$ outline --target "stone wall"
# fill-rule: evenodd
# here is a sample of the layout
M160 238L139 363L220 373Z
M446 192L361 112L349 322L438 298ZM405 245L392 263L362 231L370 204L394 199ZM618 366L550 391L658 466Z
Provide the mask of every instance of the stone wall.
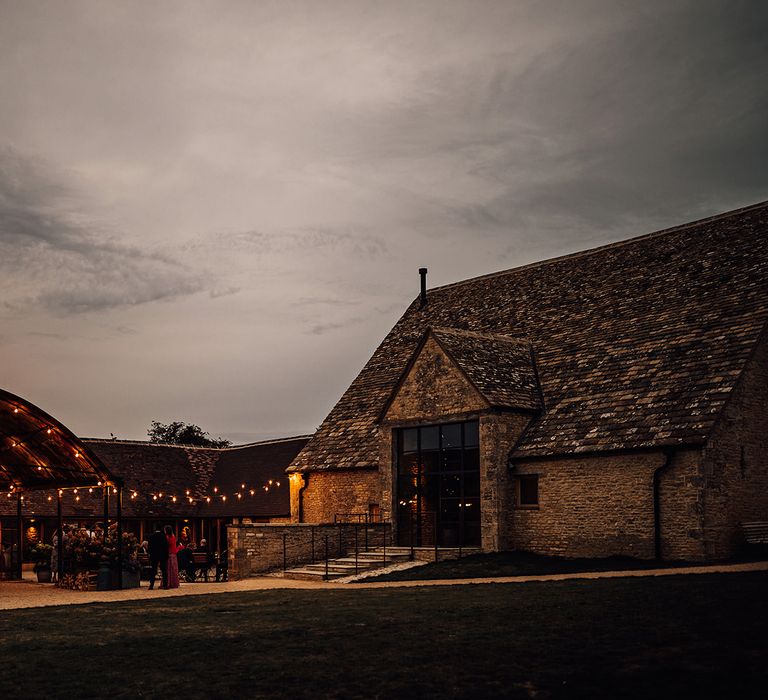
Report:
M745 546L740 524L746 521L768 521L768 339L764 335L739 382L717 425L704 452L704 466L705 486L703 494L704 529L708 558L724 558L737 553Z
M700 560L705 558L703 518L703 496L702 457L700 449L675 450L670 466L661 471L659 487L661 537L661 559L669 559Z
M530 421L530 415L510 413L486 413L480 417L480 448L481 510L481 543L484 551L499 551L511 549L513 544L507 524L513 507L513 483L508 464L510 453L522 432Z
M506 520L508 529L504 540L510 548L564 556L597 557L617 554L652 559L655 555L655 522L653 488L654 472L666 464L666 454L654 452L521 462L515 465L515 475L537 474L539 478L539 506L513 505ZM698 450L680 450L675 452L670 464L660 475L660 512L662 557L668 559L703 559L701 511L700 454ZM515 501L515 484L512 479L507 499Z
M379 474L376 469L342 469L344 470L308 472L302 475L306 485L300 495L302 506L302 523L333 523L336 515L357 513L362 514L369 513L372 505L380 506L382 495ZM296 498L300 497L296 489Z
M283 568L284 540L287 565L293 567L313 561L322 561L325 556L326 536L328 539L328 557L340 556L355 550L355 528L358 535L357 544L359 551L363 551L365 540L364 528L350 525L330 525L289 524L283 525L253 523L227 526L229 566L229 573L234 578L243 578ZM370 548L382 545L386 535L388 546L392 538L385 525L376 525L368 528L368 544Z
M489 405L433 338L429 337L425 343L410 370L398 389L384 416L384 423L408 421L445 421L446 417L486 409Z

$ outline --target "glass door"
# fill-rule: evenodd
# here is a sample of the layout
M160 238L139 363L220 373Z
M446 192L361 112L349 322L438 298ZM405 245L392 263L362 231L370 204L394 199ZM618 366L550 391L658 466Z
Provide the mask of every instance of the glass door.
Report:
M398 541L401 546L439 546L443 547L476 546L480 545L480 494L478 421L450 423L397 430L397 491Z

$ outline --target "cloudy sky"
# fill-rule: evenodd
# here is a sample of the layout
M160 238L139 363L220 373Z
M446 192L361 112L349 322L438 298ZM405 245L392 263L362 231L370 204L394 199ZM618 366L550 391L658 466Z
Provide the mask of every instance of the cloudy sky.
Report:
M331 1L106 2L0 0L0 386L37 403L81 435L144 438L150 420L187 420L237 442L313 431L418 290L418 266L429 266L430 287L593 246L768 199L768 2L650 1Z

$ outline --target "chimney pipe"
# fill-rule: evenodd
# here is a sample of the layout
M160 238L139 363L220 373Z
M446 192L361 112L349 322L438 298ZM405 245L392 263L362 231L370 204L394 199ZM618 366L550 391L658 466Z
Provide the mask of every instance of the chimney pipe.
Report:
M426 277L428 272L427 268L420 268L419 270L421 291L420 292L420 308L424 308L427 303L427 296Z

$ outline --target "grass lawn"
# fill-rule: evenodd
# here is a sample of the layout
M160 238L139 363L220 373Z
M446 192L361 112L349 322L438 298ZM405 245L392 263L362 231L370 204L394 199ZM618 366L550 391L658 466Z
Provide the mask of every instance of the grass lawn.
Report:
M558 698L763 697L768 683L768 595L768 576L764 572L629 579L398 589L378 589L262 591L135 602L0 612L0 698L294 698Z
M701 564L679 561L668 561L642 560L630 557L616 556L601 558L566 558L542 555L526 552L502 552L498 553L476 554L453 560L438 562L368 578L364 581L396 581L501 577L601 571L651 569L684 566L696 566Z

